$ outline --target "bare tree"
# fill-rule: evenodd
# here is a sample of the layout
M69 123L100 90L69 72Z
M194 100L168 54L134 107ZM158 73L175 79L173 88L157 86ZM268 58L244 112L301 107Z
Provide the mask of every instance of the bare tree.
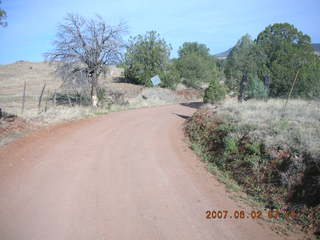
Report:
M121 62L123 50L125 46L123 36L127 31L127 27L123 22L115 26L107 25L102 18L98 16L92 19L88 19L78 15L72 14L68 14L63 23L58 26L58 31L54 45L54 49L50 52L45 54L46 59L50 61L58 64L56 73L62 76L63 81L83 86L87 86L89 88L93 106L97 106L98 102L97 90L98 86L98 79L100 75L106 71L106 65L112 65Z

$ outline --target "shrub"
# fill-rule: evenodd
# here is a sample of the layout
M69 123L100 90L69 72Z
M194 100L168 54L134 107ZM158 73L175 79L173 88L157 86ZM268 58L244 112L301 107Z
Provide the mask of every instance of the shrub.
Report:
M263 83L260 79L251 79L249 82L248 86L247 93L248 98L264 98L268 96L267 91Z
M294 100L290 102L290 111L286 112L286 121L280 117L284 101L278 100L263 101L251 100L241 105L234 100L225 101L214 113L204 109L199 110L187 121L185 130L190 139L192 144L198 146L201 155L208 165L209 169L219 169L218 175L228 175L241 186L244 191L258 201L264 203L266 208L281 208L286 210L293 209L297 210L297 217L289 220L306 228L310 227L315 229L320 228L320 214L316 214L320 209L320 183L319 146L320 140L319 113L315 111L318 103ZM295 132L300 133L295 137L291 134Z
M52 95L50 99L51 101L55 101L57 105L81 105L86 106L91 104L91 100L89 95L84 92L79 92L73 91L71 92L58 92L54 95Z
M205 90L204 98L203 99L204 103L210 103L212 104L220 101L224 99L226 95L226 91L225 91L224 87L215 80L212 80L210 83L209 87Z
M160 75L161 82L160 86L165 88L169 88L175 90L177 85L180 81L181 78L179 73L176 68L174 64L170 64L167 69L167 70L162 72Z
M171 46L166 43L164 39L162 39L158 33L153 31L147 33L144 35L139 35L130 39L123 65L124 65L124 74L128 81L135 84L139 84L147 86L152 86L151 78L156 75L162 75L164 71L166 71L169 63L169 59L171 48Z
M180 48L178 52L179 56L176 60L176 66L183 80L186 85L191 87L198 88L203 83L210 83L211 79L216 78L220 75L216 62L216 58L209 54L209 48L206 47L206 45L195 42L185 42Z
M225 147L225 152L226 154L237 153L238 151L237 140L232 137L228 136L224 139Z

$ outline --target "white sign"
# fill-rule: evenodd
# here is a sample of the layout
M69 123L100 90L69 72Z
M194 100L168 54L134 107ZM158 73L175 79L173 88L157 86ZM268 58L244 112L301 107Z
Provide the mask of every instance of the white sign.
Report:
M157 75L153 77L152 76L151 80L153 84L153 86L159 85L161 82L161 80L159 76Z

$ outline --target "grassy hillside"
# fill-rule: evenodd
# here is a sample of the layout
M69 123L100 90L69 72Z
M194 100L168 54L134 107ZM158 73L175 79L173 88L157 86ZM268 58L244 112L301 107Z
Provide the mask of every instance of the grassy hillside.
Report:
M32 62L20 61L13 64L4 65L0 65L0 108L7 112L20 115L24 118L30 119L39 118L38 109L38 101L44 82L46 86L43 99L42 110L46 104L46 100L52 97L54 91L62 93L66 90L61 79L54 74L55 66L44 62ZM105 97L102 101L112 102L116 105L128 105L125 107L134 107L155 105L159 105L169 103L183 102L198 99L200 91L194 90L189 90L173 91L168 89L158 88L146 88L140 85L119 82L123 76L123 69L112 66L109 66L106 75L101 75L99 82L100 86L105 90ZM57 118L57 120L67 118L71 115L73 120L75 115L77 115L77 111L82 111L82 108L74 108L70 109L67 103L67 108L59 109L61 114L53 111L51 116L47 117L47 121ZM23 116L21 113L23 87L26 80L26 95L25 110ZM52 108L52 101L48 100L47 105L48 109ZM89 109L83 109L85 113L92 111Z
M204 109L197 112L186 124L186 131L191 140L193 148L198 152L207 163L209 168L224 180L230 179L256 201L261 203L263 208L276 209L282 213L294 210L297 215L287 220L292 223L301 225L303 229L312 231L316 234L320 234L320 115L319 102L298 100L291 100L284 112L284 100L271 100L267 102L255 100L251 100L241 104L234 100L228 100L216 109ZM285 218L282 214L280 218Z
M56 79L53 73L54 71L54 66L50 66L49 64L42 62L37 63L20 61L13 64L4 65L0 65L0 85L1 83L0 94L1 98L8 97L21 96L23 89L24 81L27 81L28 91L28 95L39 95L44 82L47 82L47 86L49 90L57 89L61 84L61 79Z
M20 114L21 109L21 105L24 83L26 80L26 103L25 107L26 111L30 110L32 111L36 110L40 94L44 83L46 83L46 87L44 95L45 97L51 94L55 91L61 91L62 80L54 75L55 66L44 62L34 62L20 61L15 63L6 65L0 65L0 107L5 111L16 114ZM109 67L109 73L101 77L100 81L103 86L114 83L121 76L122 70L115 67ZM125 88L124 84L117 84L116 86Z

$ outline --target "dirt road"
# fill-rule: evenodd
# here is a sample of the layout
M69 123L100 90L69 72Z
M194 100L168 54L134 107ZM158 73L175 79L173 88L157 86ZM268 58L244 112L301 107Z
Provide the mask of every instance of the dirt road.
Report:
M191 115L196 110L189 106L173 105L114 113L95 118L48 128L12 143L0 149L0 240L60 240L149 239L188 239L193 240L218 239L280 239L277 235L262 224L258 224L256 220L244 219L207 220L204 213L208 210L240 210L238 204L228 198L225 189L205 169L184 141L182 125L186 117Z

